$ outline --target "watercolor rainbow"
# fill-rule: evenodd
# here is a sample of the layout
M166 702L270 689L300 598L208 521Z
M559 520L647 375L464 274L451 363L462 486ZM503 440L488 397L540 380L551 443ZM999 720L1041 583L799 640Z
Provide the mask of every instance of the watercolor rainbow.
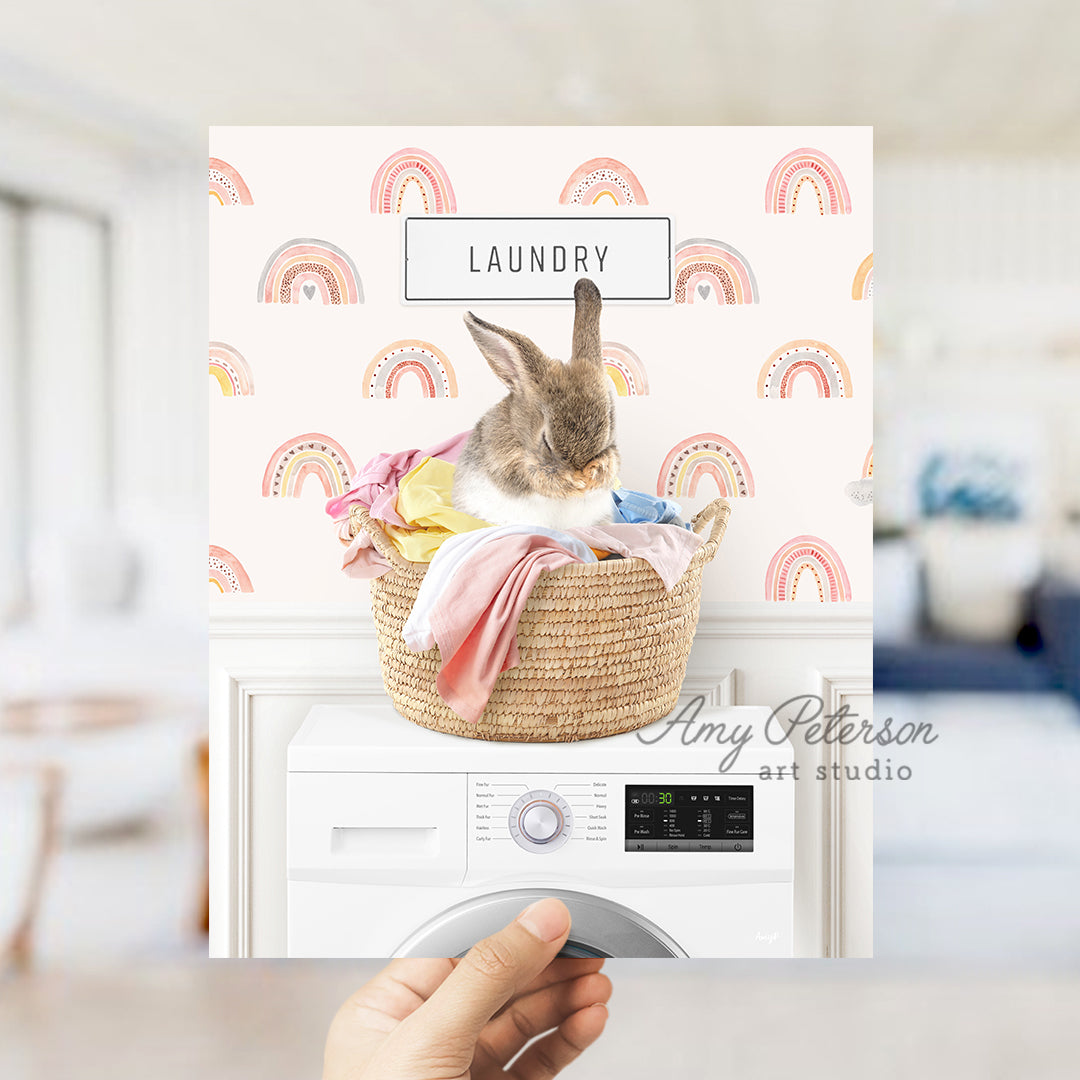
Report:
M209 341L209 374L217 380L224 397L252 396L255 392L254 382L249 364L238 351L224 342Z
M819 537L800 534L782 545L773 556L766 573L765 587L767 600L786 601L795 600L800 578L808 570L816 580L819 602L851 601L851 588L847 573L842 561L833 547Z
M370 208L372 213L389 214L401 213L406 190L410 184L415 184L420 192L426 214L438 214L455 213L457 209L454 191L446 170L432 154L415 147L407 147L393 153L379 166L372 183L370 194Z
M309 238L297 238L283 244L269 257L260 276L258 286L258 301L268 303L299 303L302 296L311 299L318 291L324 304L340 305L363 303L363 293L359 275L354 262L342 249L326 241Z
M230 551L215 545L209 545L209 584L217 587L220 593L250 593L254 591L249 576L240 562Z
M781 159L772 170L767 181L765 196L766 213L786 214L795 212L799 195L804 184L810 184L816 195L820 215L851 214L851 201L846 182L836 163L820 150L804 147L792 151Z
M757 303L759 299L756 280L748 262L735 248L723 242L707 238L693 238L677 244L675 251L675 303L694 303L698 295L707 300L709 295L715 289L716 304L736 304Z
M790 398L794 379L808 373L816 384L818 398L850 398L853 392L851 376L844 360L836 350L822 342L811 339L796 339L786 343L773 352L762 366L758 377L757 394L758 398Z
M871 445L864 460L861 476L862 479L873 478L873 443Z
M711 476L716 483L720 495L724 497L752 497L755 493L753 476L746 458L732 440L714 433L700 433L683 440L674 446L665 459L660 471L657 483L657 494L665 497L694 496L702 476Z
M453 398L459 395L454 370L446 354L429 342L413 339L404 339L393 343L377 353L366 367L363 382L363 398L398 398L402 378L412 375L420 382L423 398Z
M851 293L853 300L864 300L872 297L873 289L873 254L872 252L860 263L853 280Z
M215 199L219 205L253 205L253 199L247 185L237 170L222 159L211 157L209 161L209 197Z
M648 200L640 182L632 170L623 163L613 158L599 157L584 162L575 169L564 186L558 200L561 205L595 206L603 200L608 200L617 206L630 205L648 205Z
M622 397L643 396L649 393L647 376L643 365L637 354L626 345L612 341L603 341L602 346L603 361L605 370L615 386L617 396Z
M349 488L354 469L351 459L339 443L325 435L317 433L310 433L286 440L274 452L265 469L262 485L262 496L267 497L299 497L304 482L310 474L318 477L327 498L341 495Z

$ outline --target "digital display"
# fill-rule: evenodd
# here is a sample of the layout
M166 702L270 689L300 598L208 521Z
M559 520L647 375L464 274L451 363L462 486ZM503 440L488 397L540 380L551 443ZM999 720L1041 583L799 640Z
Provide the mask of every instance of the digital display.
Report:
M650 786L628 785L625 790L625 838L627 851L716 852L753 852L753 787L749 785L735 786Z

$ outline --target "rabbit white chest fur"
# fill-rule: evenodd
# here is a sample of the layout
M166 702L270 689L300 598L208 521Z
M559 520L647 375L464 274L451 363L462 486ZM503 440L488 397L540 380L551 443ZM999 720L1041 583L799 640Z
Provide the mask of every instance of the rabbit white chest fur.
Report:
M458 508L495 524L528 523L562 531L571 528L611 523L613 514L613 501L609 490L594 490L578 496L557 498L540 495L516 496L504 492L482 474L474 472L462 478L463 482L455 487L455 502Z

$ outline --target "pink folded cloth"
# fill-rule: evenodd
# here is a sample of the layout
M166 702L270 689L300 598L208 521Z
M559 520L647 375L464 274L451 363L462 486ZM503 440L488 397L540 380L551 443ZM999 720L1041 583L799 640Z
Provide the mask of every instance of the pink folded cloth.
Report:
M452 463L456 462L471 432L467 431L453 436L426 449L413 449L390 453L380 453L367 462L351 481L349 491L326 502L326 513L337 520L356 502L368 507L371 517L404 527L406 523L397 512L395 505L400 480L427 457L434 457Z
M612 524L567 529L569 535L581 540L593 548L619 553L628 557L641 557L648 561L661 579L666 591L670 591L685 572L693 555L704 541L703 537L687 529L668 524L648 523L616 523Z
M519 664L516 637L518 620L540 572L583 560L548 536L524 533L506 536L484 548L483 557L470 561L464 571L454 574L441 594L437 606L430 612L430 625L442 658L442 666L437 678L437 690L453 711L473 724L480 719L500 673Z
M342 569L348 577L363 579L370 579L380 577L392 568L390 562L376 549L370 535L362 529L350 542L343 555ZM338 534L341 540L349 540L349 520L343 517L338 523Z

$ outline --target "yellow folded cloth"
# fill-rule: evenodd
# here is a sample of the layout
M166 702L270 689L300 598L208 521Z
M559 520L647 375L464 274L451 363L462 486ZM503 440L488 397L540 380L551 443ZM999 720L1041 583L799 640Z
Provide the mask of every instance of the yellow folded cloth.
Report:
M413 529L382 523L382 527L404 558L416 562L430 562L441 543L452 535L487 527L491 524L454 509L451 496L455 465L437 458L427 457L400 480L395 509Z
M491 527L489 523L454 509L451 497L455 465L437 458L427 457L400 480L396 503L397 512L410 527L403 527L381 522L381 527L404 558L414 562L429 563L443 542L455 534ZM598 549L592 549L599 559L605 559L609 553Z

